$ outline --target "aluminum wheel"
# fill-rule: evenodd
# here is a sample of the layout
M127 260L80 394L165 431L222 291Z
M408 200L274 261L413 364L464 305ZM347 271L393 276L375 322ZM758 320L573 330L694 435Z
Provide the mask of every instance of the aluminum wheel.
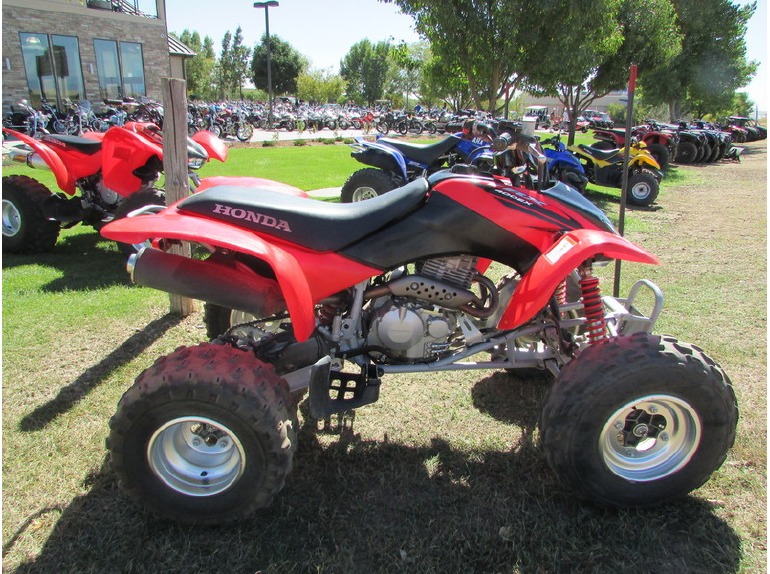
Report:
M630 402L615 412L605 425L599 439L599 450L606 465L614 474L633 482L644 482L658 480L675 472L687 464L698 448L701 437L701 424L695 410L687 403L678 398L667 395L649 395Z
M220 423L204 417L183 417L171 420L156 431L150 439L147 449L147 455L150 466L155 475L173 490L184 495L201 497L215 495L228 489L242 476L245 465L245 455L243 447L233 432Z
M352 200L354 202L356 202L378 197L377 191L370 187L360 187L353 191Z
M20 231L22 219L20 213L16 206L11 202L6 200L2 200L2 235L10 237L14 236Z

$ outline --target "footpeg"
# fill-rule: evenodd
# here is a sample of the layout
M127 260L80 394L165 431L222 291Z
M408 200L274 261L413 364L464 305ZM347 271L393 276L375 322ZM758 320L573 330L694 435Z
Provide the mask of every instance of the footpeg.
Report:
M315 419L324 419L334 414L361 407L376 402L379 397L380 382L376 367L371 365L363 368L360 374L347 373L331 370L332 362L330 357L326 356L312 366L309 387L310 413Z

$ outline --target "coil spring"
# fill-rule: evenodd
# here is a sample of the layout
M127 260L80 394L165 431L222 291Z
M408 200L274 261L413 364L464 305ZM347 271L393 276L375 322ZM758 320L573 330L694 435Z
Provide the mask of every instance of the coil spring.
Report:
M606 339L606 335L604 313L604 306L601 297L601 292L599 286L599 279L591 275L582 276L579 282L581 290L586 321L587 334L588 340L591 345L597 343Z
M316 312L320 325L331 325L334 319L340 312L341 306L334 301L326 300L317 308Z
M567 303L567 283L565 278L559 285L555 291L554 296L558 305L561 306Z

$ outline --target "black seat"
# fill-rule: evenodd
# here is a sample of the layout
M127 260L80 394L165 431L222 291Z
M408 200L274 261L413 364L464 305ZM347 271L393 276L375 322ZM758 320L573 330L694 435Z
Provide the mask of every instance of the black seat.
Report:
M381 138L376 142L386 144L399 150L409 159L425 164L429 165L445 154L460 141L459 136L451 135L444 139L432 144L413 144L389 138Z
M63 143L85 154L92 155L101 150L102 145L102 141L77 136L54 134L49 134L44 137L43 140L52 139Z
M216 186L195 194L178 204L179 211L200 214L283 239L317 251L337 251L351 244L396 220L425 202L429 186L426 179L422 178L378 197L355 203L333 203L289 195L266 188L250 188L235 186Z
M603 150L583 144L579 144L579 147L585 151L589 154L598 159L604 161L609 161L615 156L621 157L619 153L620 150L618 149Z

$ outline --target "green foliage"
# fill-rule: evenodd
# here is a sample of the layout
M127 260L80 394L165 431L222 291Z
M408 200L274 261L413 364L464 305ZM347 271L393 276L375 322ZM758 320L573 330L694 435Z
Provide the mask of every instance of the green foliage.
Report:
M683 35L682 52L668 64L655 69L641 78L648 100L669 106L670 121L688 114L701 116L708 112L731 108L735 90L747 84L756 71L757 63L746 61L745 36L749 20L756 10L756 3L739 6L728 0L673 0L677 14L677 23Z
M347 83L346 95L358 104L372 105L377 99L381 99L384 93L390 62L388 57L391 51L391 46L389 42L383 41L373 44L367 38L354 44L340 63L340 73Z
M636 64L642 73L671 59L680 50L680 39L675 27L674 13L669 0L651 0L642 4L633 0L579 0L567 6L546 5L540 8L540 16L550 22L560 14L570 22L570 32L558 34L556 38L541 35L534 41L537 49L528 52L526 72L529 83L536 93L556 95L574 119L597 98L614 89L622 89L627 83L631 64ZM534 55L547 50L557 54L559 58L547 58L539 64ZM574 138L574 126L571 126L569 142Z
M216 55L213 49L213 40L207 36L202 40L198 32L185 29L177 38L197 54L186 60L185 66L188 95L193 98L209 100L213 99L217 96L212 88L214 81L213 73L216 66Z
M307 60L286 41L271 34L270 39L271 79L274 93L281 94L294 94L297 90L297 80L300 75L308 66ZM255 87L268 90L267 73L267 37L263 35L261 41L254 49L251 65L252 77Z
M495 112L497 99L503 94L505 84L516 84L520 78L522 55L527 46L526 40L531 31L521 25L522 9L536 2L527 2L525 6L512 0L493 2L481 0L382 0L397 5L403 12L413 17L417 31L430 40L432 52L442 60L441 66L449 70L459 70L468 83L470 95L478 108Z
M345 89L345 82L342 76L322 70L311 70L300 73L297 79L297 83L296 96L304 101L323 103L338 103L343 96Z

